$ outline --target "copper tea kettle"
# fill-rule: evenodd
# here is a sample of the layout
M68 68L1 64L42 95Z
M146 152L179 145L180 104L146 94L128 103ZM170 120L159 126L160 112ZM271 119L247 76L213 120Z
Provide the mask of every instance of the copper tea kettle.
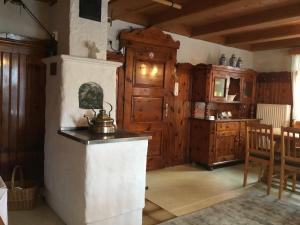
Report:
M107 134L111 134L116 132L116 126L114 125L114 121L111 117L110 115L113 108L111 104L107 102L106 103L110 106L110 110L108 116L105 109L100 109L98 115L94 109L92 109L94 113L94 117L91 119L86 115L83 116L86 118L89 125L89 130L93 133Z

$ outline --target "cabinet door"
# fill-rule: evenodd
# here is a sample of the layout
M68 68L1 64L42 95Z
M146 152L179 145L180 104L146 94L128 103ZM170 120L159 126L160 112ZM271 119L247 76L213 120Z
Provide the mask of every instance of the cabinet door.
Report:
M254 103L255 93L256 80L254 75L250 74L252 75L246 75L243 80L242 89L242 102L245 103Z
M218 132L216 139L215 160L215 162L221 162L233 160L238 159L238 151L239 145L238 147L239 137L239 132L237 131L226 131L222 132Z
M226 74L226 73L218 71L219 72L214 73L213 76L213 81L211 87L211 92L210 97L211 101L216 102L225 102L227 97L228 87L229 83L228 81L228 77Z

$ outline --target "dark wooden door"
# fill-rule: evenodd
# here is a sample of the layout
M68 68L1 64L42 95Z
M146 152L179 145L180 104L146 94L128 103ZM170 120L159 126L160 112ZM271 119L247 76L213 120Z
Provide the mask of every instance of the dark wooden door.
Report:
M40 47L32 46L27 43L23 44L0 40L0 174L5 180L9 179L14 166L18 164L23 166L26 178L36 178L42 181L43 173L43 151L44 129L45 87L45 68L41 61L44 54Z
M173 56L173 52L165 49L154 47L131 47L127 48L126 55L125 84L124 123L124 129L141 133L146 133L152 135L152 140L149 141L148 154L148 158L147 169L157 169L166 166L168 157L174 144L171 139L175 136L171 134L169 115L172 105L170 89L169 85L173 84L171 76L172 71L169 69L174 67L175 60Z

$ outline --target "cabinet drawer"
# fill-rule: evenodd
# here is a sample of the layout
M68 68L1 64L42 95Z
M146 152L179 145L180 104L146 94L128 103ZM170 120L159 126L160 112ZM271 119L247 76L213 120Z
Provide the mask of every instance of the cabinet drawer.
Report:
M239 128L239 122L223 122L225 123L220 122L222 123L217 123L217 131L225 131L238 130Z
M236 131L221 131L223 132L219 132L217 133L217 137L224 137L228 136L237 137L238 136L238 132Z

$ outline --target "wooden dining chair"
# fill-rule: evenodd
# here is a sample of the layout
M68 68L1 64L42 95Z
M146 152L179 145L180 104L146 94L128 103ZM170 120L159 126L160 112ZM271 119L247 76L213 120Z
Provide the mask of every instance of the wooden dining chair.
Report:
M246 131L246 144L244 174L244 181L243 186L245 187L247 185L247 181L249 166L249 162L254 163L260 166L260 168L264 167L268 169L267 180L267 193L269 196L271 189L273 172L274 168L274 146L273 129L272 125L258 124L247 124ZM262 174L262 168L260 171L258 175L260 180Z
M281 161L280 168L280 178L279 195L279 199L281 199L283 190L286 185L286 180L287 176L292 176L292 182L293 180L292 189L294 192L296 189L297 174L300 174L300 128L286 127L282 127L281 130L281 146L280 148L281 152L280 157Z

